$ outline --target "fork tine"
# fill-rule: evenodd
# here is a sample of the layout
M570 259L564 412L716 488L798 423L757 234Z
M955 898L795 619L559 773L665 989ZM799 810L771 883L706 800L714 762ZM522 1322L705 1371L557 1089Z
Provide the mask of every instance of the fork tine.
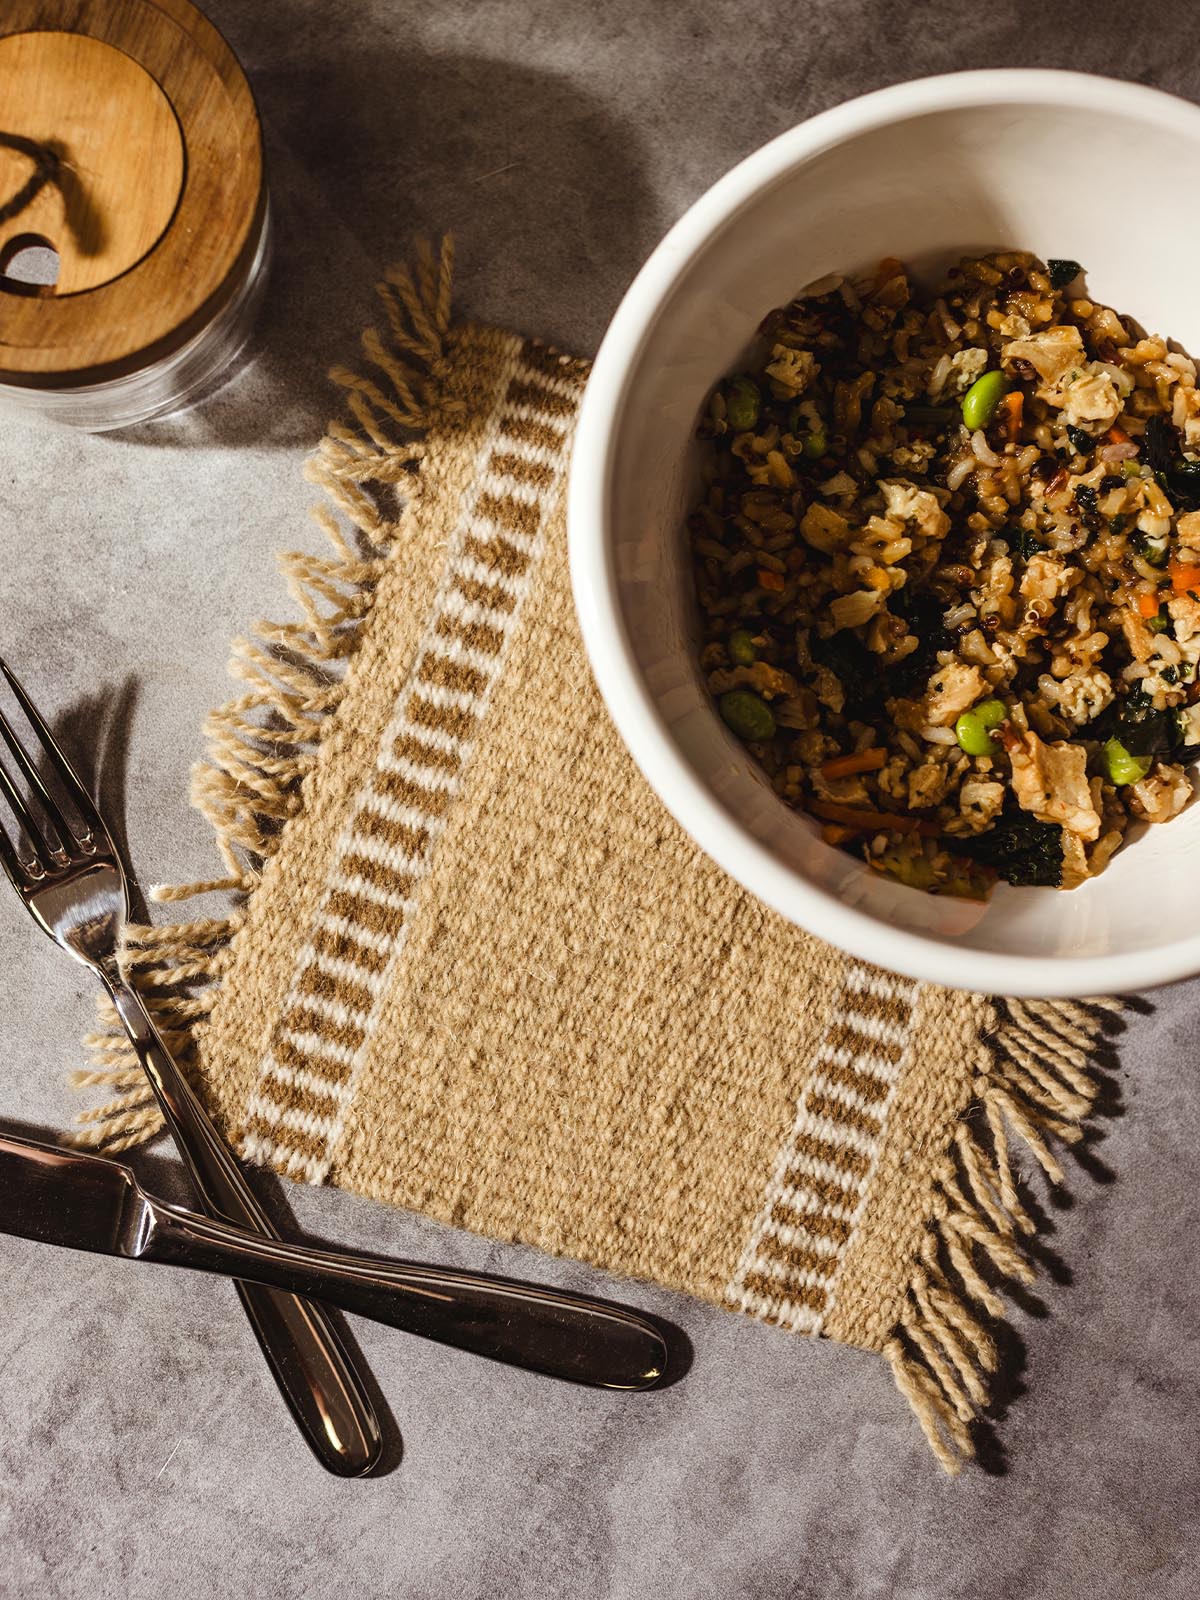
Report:
M69 853L71 846L77 843L75 835L8 721L0 709L0 736L8 748L17 766L41 804L50 821L64 851Z
M82 819L98 843L109 842L108 830L88 791L54 738L45 722L18 680L4 660L0 657L0 670ZM58 830L66 826L56 805L1 714L0 732L48 811ZM69 829L63 836L64 847L68 845L74 834Z
M4 765L0 762L0 792L6 799L29 842L36 861L44 871L52 870L53 864L51 857L56 853L65 859L63 850L56 852L47 844L43 834L36 823L22 794L12 780Z
M22 866L15 850L1 821L0 824L0 863L13 886L20 893L28 885L28 874Z

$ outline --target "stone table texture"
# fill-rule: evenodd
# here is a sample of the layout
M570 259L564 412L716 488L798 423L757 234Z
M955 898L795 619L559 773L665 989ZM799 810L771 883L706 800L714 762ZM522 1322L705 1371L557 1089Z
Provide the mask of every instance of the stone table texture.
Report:
M686 1380L651 1397L581 1393L358 1322L353 1329L393 1410L404 1456L386 1477L350 1484L323 1476L289 1422L230 1289L224 1283L0 1240L5 1311L0 1323L0 1595L124 1600L357 1596L799 1600L803 1597L1191 1597L1200 1589L1198 1106L1193 983L1146 997L1128 1023L1102 1137L1070 1171L1069 1198L1047 1196L1046 1270L1013 1313L1005 1397L983 1464L944 1480L881 1361L648 1290L630 1296L684 1328L695 1355ZM207 872L211 842L184 800L205 711L225 696L227 641L260 614L288 614L272 552L317 543L300 468L333 406L325 369L353 357L378 270L422 232L457 232L459 310L592 353L626 284L670 222L734 161L802 118L860 92L933 71L1000 65L1076 66L1200 96L1197 15L1189 5L895 4L869 0L636 4L636 0L367 0L335 8L319 0L209 0L208 10L245 61L265 122L278 232L277 266L254 365L194 414L118 436L85 438L7 424L0 432L0 643L73 736L99 749L106 796L124 793L134 868L147 883ZM64 1082L91 1016L91 984L0 899L3 1116L28 1129L63 1128L77 1108ZM352 1244L624 1294L595 1272L465 1236L331 1191L289 1190L275 1201L303 1230ZM182 1194L173 1156L161 1146L138 1165L160 1185ZM1073 172L1063 182L1103 187L1103 173ZM1169 247L1169 217L1148 247Z

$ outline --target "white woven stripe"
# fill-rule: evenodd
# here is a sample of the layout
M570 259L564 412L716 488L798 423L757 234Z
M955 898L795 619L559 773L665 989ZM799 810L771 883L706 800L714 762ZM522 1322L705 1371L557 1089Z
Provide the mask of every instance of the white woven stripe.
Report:
M792 1129L777 1157L762 1203L724 1298L749 1313L804 1331L818 1333L835 1304L838 1274L871 1186L894 1089L908 1062L917 984L878 973L852 960L847 965L842 989L830 1013L829 1028L834 1033L847 1027L868 1040L900 1046L896 1062L876 1052L822 1042L815 1054L816 1070L797 1109ZM880 1131L875 1135L812 1111L807 1097L819 1093L864 1113L879 1122ZM760 1249L768 1237L828 1259L828 1271L817 1272L778 1261ZM855 1177L829 1161L799 1150L798 1144L809 1138L867 1159L867 1173ZM867 1076L887 1089L886 1099L875 1101L821 1073L821 1064ZM842 1244L783 1218L783 1214L826 1216L851 1224ZM867 996L904 1005L907 1014L902 1024L857 1010L856 997ZM826 1306L819 1312L787 1300L788 1284L823 1288ZM779 1281L781 1304L746 1287L747 1276ZM844 1202L830 1202L810 1182L842 1189Z
M816 1254L830 1256L836 1261L840 1254L840 1246L838 1241L827 1236L811 1232L806 1228L785 1223L772 1219L763 1230L763 1237L774 1238L786 1247L803 1248Z
M855 1151L869 1160L874 1152L877 1137L846 1124L809 1111L797 1120L797 1131L832 1145Z
M436 814L389 797L372 788L366 788L359 797L357 815L369 812L397 825L413 829L432 830L440 820Z
M391 747L401 738L409 738L419 741L427 747L458 758L460 764L465 762L472 748L471 742L444 730L415 723L404 716L398 716L389 732L387 753L381 752L379 763L387 771Z
M495 654L472 647L460 639L438 635L436 643L430 653L455 665L465 666L490 678L495 670L497 659Z
M294 1005L324 1018L337 1026L351 1026L362 1030L369 1024L371 1014L341 1001L333 1001L297 989L294 995ZM298 965L298 976L302 974L311 963L305 961L303 955Z
M511 576L464 553L456 557L454 564L455 575L471 579L493 589L498 589L513 596L518 601L524 598L529 586L528 573L518 577Z
M374 997L382 991L383 983L382 973L367 969L349 960L331 956L324 952L313 950L309 962L323 973L339 981L366 988Z
M527 365L518 360L515 371L515 375L519 382L537 385L562 398L575 402L579 395L579 380L570 375L570 368L565 368L561 376L552 373L541 367L535 367ZM505 410L511 411L515 408L507 401Z
M425 870L427 859L427 847L423 847L418 854L410 854L400 851L398 847L384 839L374 838L354 831L353 826L344 844L344 855L362 857L387 867L397 879L421 876ZM355 822L359 814L356 810Z
M458 710L476 713L481 709L480 692L459 690L438 683L419 680L412 692L410 699L418 699L438 710Z
M826 1063L877 1078L883 1085L889 1085L896 1080L897 1063L886 1057L866 1052L858 1052L847 1046L832 1047L824 1043L818 1050L814 1058L819 1063Z
M471 490L465 497L426 632L377 753L377 769L446 795L457 795L474 742L416 722L406 713L416 698L437 711L469 712L482 719L503 666L507 641L516 625L543 547L542 530L532 536L515 531L480 506L481 495L543 508L543 522L561 488L574 417L547 416L535 405L513 405L506 400L492 417L477 454ZM277 1131L276 1139L257 1135L245 1141L246 1153L314 1183L324 1179L341 1135L369 1044L379 997L386 991L394 965L404 949L417 898L410 883L405 892L379 887L347 868L346 861L357 854L419 883L429 869L445 820L413 804L389 799L367 784L340 836L316 924L389 958L383 972L365 974L352 959L331 958L307 949L298 964L298 977L306 960L335 980L363 984L377 999L370 1017L299 993L294 983L281 1020L282 1036L308 1055L321 1053L348 1069L345 1085L326 1086L318 1075L287 1071L269 1054L260 1071L260 1089L250 1100L250 1111ZM303 1004L336 1021L341 1010L368 1035L359 1050L337 1049L286 1022L291 1010ZM378 936L329 911L329 896L337 891L399 913L396 931ZM364 812L427 832L425 847L412 855L358 830ZM310 1092L332 1094L341 1108L325 1117L295 1108L282 1111L266 1091L267 1083L304 1088L307 1075ZM504 541L530 558L528 570L516 579L464 552L468 537L487 545ZM478 671L484 682L475 693L420 681L421 667L435 657ZM496 450L551 466L555 477L548 489L540 490L489 466ZM508 375L577 401L580 379L549 377L518 362L519 344L510 355ZM498 632L502 648L495 655L437 631L443 617L460 628L482 625ZM504 428L516 418L531 420L552 431L559 444L555 451L507 435ZM451 773L394 751L399 740L455 758L458 770ZM512 611L467 599L459 584L472 581L513 597ZM287 1147L288 1129L324 1139L325 1154L317 1160Z
M285 1027L280 1030L280 1038L310 1057L323 1058L349 1067L355 1058L353 1049L307 1031ZM272 1059L263 1069L265 1075L275 1077L278 1081L290 1083L314 1093L332 1097L338 1096L344 1084L344 1075L331 1079L308 1069L285 1066Z
M800 1285L827 1290L832 1283L837 1261L831 1262L829 1273L818 1273L810 1269L794 1267L765 1256L755 1256L749 1268L756 1276L774 1279L781 1284L781 1292L786 1294L788 1285Z
M465 627L485 626L506 635L514 619L514 612L490 607L480 601L470 599L458 589L451 589L443 598L440 609L443 614ZM440 634L436 636L440 642L444 636Z
M327 1138L334 1125L334 1116L322 1116L293 1107L282 1108L258 1093L250 1097L247 1106L248 1116L262 1120L277 1131L291 1129L314 1138Z
M777 1304L752 1290L731 1286L726 1295L727 1302L739 1309L760 1319L769 1320L794 1331L815 1334L821 1329L821 1314L809 1307L783 1298Z
M333 890L349 894L371 901L380 906L407 916L416 908L417 900L413 896L376 886L368 880L351 873L335 872L330 876L329 887ZM395 945L392 939L389 948Z
M316 924L319 929L340 938L348 939L377 954L386 956L389 952L393 941L389 935L370 931L346 916L335 916L325 910L317 913Z
M878 1121L882 1118L881 1103L878 1099L873 1100L847 1085L816 1072L812 1079L811 1090Z

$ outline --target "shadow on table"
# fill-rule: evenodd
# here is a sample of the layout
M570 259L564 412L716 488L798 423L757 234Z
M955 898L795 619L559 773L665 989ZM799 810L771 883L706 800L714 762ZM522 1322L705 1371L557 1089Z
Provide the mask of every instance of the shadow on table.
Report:
M275 232L274 267L249 363L229 385L183 416L126 430L121 439L154 446L182 442L234 447L314 445L340 401L326 374L333 363L355 366L362 328L381 319L372 288L388 263L409 258L415 237L454 232L458 246L456 300L468 315L560 342L595 344L612 309L597 284L624 287L659 230L631 131L574 83L508 62L465 56L417 56L374 47L353 30L331 29L318 66L249 70L264 125ZM247 11L238 46L246 61L270 60L286 6Z
M1104 1019L1104 1037L1089 1060L1089 1070L1097 1089L1088 1124L1077 1143L1059 1151L1069 1179L1072 1164L1098 1184L1112 1184L1118 1176L1097 1153L1106 1135L1106 1123L1125 1114L1119 1078L1119 1039L1129 1026L1124 1017L1107 1014ZM979 1466L991 1476L1007 1474L1007 1457L997 1429L1012 1405L1025 1391L1026 1346L1019 1333L1007 1319L989 1326L997 1349L997 1363L990 1382L990 1402L985 1415L976 1422L973 1430ZM1069 1289L1074 1274L1052 1243L1055 1227L1053 1215L1071 1210L1077 1202L1067 1185L1040 1185L1036 1192L1026 1179L1016 1179L1021 1202L1032 1223L1034 1232L1021 1239L1021 1248L1041 1280ZM1035 1288L998 1274L984 1258L976 1261L984 1278L1025 1315L1040 1320L1050 1318L1051 1309ZM1152 1012L1153 1004L1144 997L1124 997L1128 1011L1142 1015Z

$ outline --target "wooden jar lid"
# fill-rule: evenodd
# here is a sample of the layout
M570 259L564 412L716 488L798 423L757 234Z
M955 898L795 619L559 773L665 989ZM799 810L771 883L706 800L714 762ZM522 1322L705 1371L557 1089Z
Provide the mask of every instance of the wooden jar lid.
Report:
M175 350L208 323L239 289L258 244L265 212L260 129L249 85L224 39L187 0L6 0L0 10L0 370L0 382L30 387L74 387L130 373ZM50 244L60 258L57 283L37 290L4 277L2 268L17 250L30 243Z

